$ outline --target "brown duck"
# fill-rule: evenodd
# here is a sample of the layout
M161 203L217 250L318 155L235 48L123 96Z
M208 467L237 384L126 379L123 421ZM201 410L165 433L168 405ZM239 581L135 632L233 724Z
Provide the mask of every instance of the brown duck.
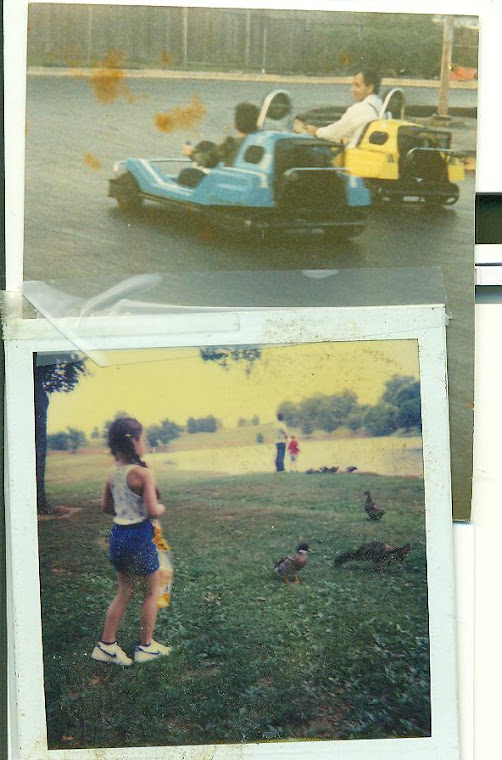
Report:
M369 491L365 491L364 494L366 497L365 505L364 506L364 510L367 514L369 519L374 521L382 518L385 513L385 509L372 499L371 495Z
M289 583L292 579L295 583L299 583L298 572L308 563L308 557L309 547L307 543L300 543L297 547L295 555L282 558L275 563L273 571L287 583Z
M335 568L349 561L356 560L373 562L373 570L379 571L386 566L399 563L402 564L405 558L411 549L411 544L408 543L400 547L394 547L386 543L376 542L370 542L364 544L354 551L350 551L340 554L334 561Z

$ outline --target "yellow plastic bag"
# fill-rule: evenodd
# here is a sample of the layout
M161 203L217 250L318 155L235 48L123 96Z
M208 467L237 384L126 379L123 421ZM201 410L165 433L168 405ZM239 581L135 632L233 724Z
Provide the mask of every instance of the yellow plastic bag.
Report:
M159 560L159 569L160 583L157 604L158 609L166 608L170 605L172 584L173 580L174 571L172 559L171 547L163 536L161 526L155 524L153 541L156 546Z

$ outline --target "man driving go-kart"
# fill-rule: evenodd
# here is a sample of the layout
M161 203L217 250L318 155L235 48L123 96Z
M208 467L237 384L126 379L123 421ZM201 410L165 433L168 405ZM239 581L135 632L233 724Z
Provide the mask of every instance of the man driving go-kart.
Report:
M355 102L346 111L338 121L320 128L310 124L303 124L303 130L316 137L338 143L342 142L350 147L355 146L365 126L371 121L379 117L383 104L378 94L381 80L380 76L374 69L362 69L353 76L351 87L351 91Z

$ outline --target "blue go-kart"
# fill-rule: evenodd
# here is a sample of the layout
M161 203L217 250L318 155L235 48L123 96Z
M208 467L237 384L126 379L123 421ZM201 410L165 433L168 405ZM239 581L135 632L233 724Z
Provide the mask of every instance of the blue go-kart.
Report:
M230 167L220 162L215 168L200 171L195 183L193 171L187 171L185 167L193 165L189 158L159 159L130 158L115 164L113 177L109 183L109 197L115 198L121 210L127 213L138 211L144 201L154 201L175 212L186 214L189 219L199 216L201 222L226 230L257 232L260 238L268 231L324 231L342 238L350 238L362 232L371 206L371 197L363 179L352 175L344 168L333 166L340 147L305 134L296 134L292 128L292 104L287 92L278 90L268 94L261 107L257 131L245 137Z

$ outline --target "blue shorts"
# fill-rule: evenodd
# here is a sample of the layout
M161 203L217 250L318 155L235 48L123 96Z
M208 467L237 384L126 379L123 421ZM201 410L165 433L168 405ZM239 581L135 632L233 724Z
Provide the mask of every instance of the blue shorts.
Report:
M148 519L142 522L132 525L114 525L109 535L109 559L117 571L143 576L151 574L159 569L159 563L157 549L152 540L154 533L153 525Z

